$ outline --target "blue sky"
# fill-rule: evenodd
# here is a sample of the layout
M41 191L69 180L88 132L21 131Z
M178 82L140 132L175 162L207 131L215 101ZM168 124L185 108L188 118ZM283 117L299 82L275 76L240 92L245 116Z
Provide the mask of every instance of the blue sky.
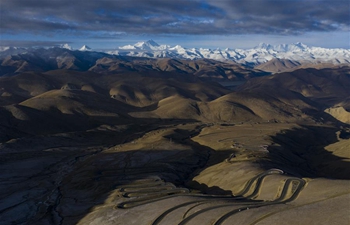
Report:
M261 42L273 44L302 42L308 45L332 48L350 48L350 1L346 0L188 0L98 0L85 1L81 0L1 0L0 5L0 30L0 45L27 46L47 46L68 43L76 49L85 43L95 49L112 49L124 45L146 40L152 39L161 44L175 45L179 44L185 47L222 48L248 48L256 46Z

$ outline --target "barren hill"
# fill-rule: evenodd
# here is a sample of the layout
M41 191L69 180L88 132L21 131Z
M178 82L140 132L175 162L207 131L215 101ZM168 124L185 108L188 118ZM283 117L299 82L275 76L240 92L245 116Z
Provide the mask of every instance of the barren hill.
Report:
M291 72L295 70L301 69L305 69L312 68L317 69L336 68L347 67L350 65L347 63L340 63L336 64L324 62L320 62L316 61L315 62L309 61L296 61L288 59L285 59L275 58L263 63L262 63L254 67L254 69L260 70L273 73L287 72Z
M258 70L251 69L232 62L221 62L213 60L205 59L189 60L165 58L158 59L125 57L113 58L109 58L105 57L96 61L96 64L88 70L101 73L105 72L112 73L126 73L131 71L144 72L148 73L156 71L168 72L192 75L209 80L245 80L254 77L267 75L268 73Z
M0 78L0 156L1 182L0 223L63 224L205 224L209 221L218 224L255 224L260 221L280 225L281 218L278 213L283 213L283 220L291 224L295 221L295 215L302 215L297 219L299 223L320 224L329 219L343 225L348 215L346 208L349 202L349 147L350 127L347 123L349 100L349 68L315 69L305 69L255 78L251 71L236 65L216 62L212 60L193 61L166 59L158 60L126 58L121 59L102 58L98 66L88 71L75 71L71 68L46 71L41 73L33 71ZM213 81L224 79L251 79L235 91L230 90ZM205 81L201 77L211 77Z
M76 51L60 48L50 48L48 49L32 49L16 54L4 55L0 56L0 76L11 76L15 74L19 74L25 72L46 72L52 70L56 70L60 69L76 71L92 71L97 73L122 74L127 74L133 72L142 73L150 75L155 72L159 71L164 75L176 73L190 76L194 76L209 80L245 80L252 77L268 75L269 73L249 68L234 62L222 62L210 59L200 59L194 60L182 59L162 58L158 59L152 58L135 57L110 55L105 53L86 51Z
M331 101L333 105L339 101L344 101L349 92L346 86L348 69L344 68L339 71L334 69L322 71L308 69L253 79L241 87L237 92L233 92L213 82L203 82L193 76L182 76L182 73L172 73L165 76L160 74L157 70L151 75L140 74L136 72L121 75L107 74L103 75L93 72L75 72L68 70L56 70L41 74L35 73L26 73L12 77L4 78L0 81L0 87L2 91L1 101L4 106L11 104L17 104L45 112L59 112L64 115L78 115L87 117L102 118L112 117L118 119L122 114L122 118L130 116L142 119L152 118L161 119L186 119L209 122L218 121L232 122L251 121L290 121L303 120L313 117L308 113L317 111ZM25 81L30 79L30 83Z
M274 73L279 72L283 72L287 70L290 70L295 69L295 68L300 66L301 64L300 62L286 59L282 59L276 58L258 65L253 68Z
M277 88L281 90L288 90L299 93L305 97L330 107L342 102L350 96L350 67L341 67L343 68L313 69L301 69L290 72L276 74L266 77L257 78L247 81L247 83L240 88L240 90L269 92Z
M338 120L344 123L346 123L350 124L350 112L344 109L343 107L339 106L337 107L332 107L325 110L325 112L329 114Z

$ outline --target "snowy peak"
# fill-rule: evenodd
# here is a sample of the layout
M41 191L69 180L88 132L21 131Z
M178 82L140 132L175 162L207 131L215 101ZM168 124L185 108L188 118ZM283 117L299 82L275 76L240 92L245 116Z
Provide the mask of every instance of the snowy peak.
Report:
M296 46L302 49L304 49L308 48L308 46L300 42L298 42L294 44Z
M0 46L0 52L6 51L10 49L12 47L6 46Z
M300 42L289 44L272 45L265 43L261 43L256 47L249 49L233 49L229 48L223 49L214 49L216 50L201 48L186 48L179 45L172 46L164 45L160 45L152 40L140 42L133 45L120 46L118 51L108 51L106 53L118 55L140 57L161 58L166 57L170 58L189 59L202 59L200 58L212 59L222 61L231 61L250 66L254 66L265 63L273 59L289 60L311 64L318 63L330 63L335 64L346 63L350 63L350 49L331 49L319 47L310 47Z
M308 49L310 48L306 45L302 43L298 42L297 43L289 45L286 45L286 50L289 51L303 51Z
M139 42L134 45L134 46L139 48L142 49L148 48L151 49L157 47L161 46L160 45L154 41L153 40L149 40L145 42Z
M254 48L257 49L266 49L267 50L273 48L273 46L269 44L264 43L260 43L257 47Z
M168 49L171 50L175 50L180 51L178 50L182 51L185 51L185 48L181 47L183 46L177 45Z
M83 45L79 50L80 51L91 51L92 49L88 46L87 45Z
M272 45L264 43L261 43L253 49L260 50L267 50L279 52L288 52L303 51L308 50L309 48L308 46L300 42L298 42L294 44L288 44Z
M136 49L138 49L133 45L126 45L124 46L120 46L119 49L131 50Z
M127 45L119 47L119 49L130 50L165 50L169 48L169 46L165 45L160 45L154 41L153 40L149 40L147 41L137 42L136 44L132 45Z

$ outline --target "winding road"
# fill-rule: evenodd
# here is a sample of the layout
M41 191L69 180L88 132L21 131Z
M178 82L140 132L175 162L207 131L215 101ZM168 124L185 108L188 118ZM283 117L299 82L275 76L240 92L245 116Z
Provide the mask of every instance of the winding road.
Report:
M228 212L215 221L214 225L220 225L224 223L228 218L235 214L246 210L260 207L265 206L277 204L281 204L289 202L295 200L306 183L304 180L297 178L288 178L285 183L282 191L280 197L274 200L274 201L259 205L251 205L246 207L242 207ZM292 196L287 199L284 198L286 197L290 184L291 186L293 181L297 181L298 182L298 186L297 187L294 191L292 195Z
M182 196L200 198L195 200L182 203L166 210L153 221L150 225L159 225L169 214L173 213L177 210L184 209L183 217L179 225L185 225L192 221L195 218L215 209L230 207L239 207L222 214L214 223L214 225L221 225L232 216L240 212L250 209L277 204L283 204L295 200L306 183L303 179L292 177L286 178L282 189L279 194L279 197L272 201L254 200L259 194L263 182L266 177L272 175L281 175L285 173L281 170L277 169L271 169L259 174L248 181L242 191L240 191L236 196L226 195L215 195L195 194L191 193L189 189L177 187L171 183L166 182L158 177L136 180L131 183L118 186L119 191L122 197L126 198L130 198L130 200L119 203L113 208L118 209L126 209L167 199ZM189 213L199 206L205 205L206 204L211 204L191 214ZM154 171L154 169L146 170L147 171Z

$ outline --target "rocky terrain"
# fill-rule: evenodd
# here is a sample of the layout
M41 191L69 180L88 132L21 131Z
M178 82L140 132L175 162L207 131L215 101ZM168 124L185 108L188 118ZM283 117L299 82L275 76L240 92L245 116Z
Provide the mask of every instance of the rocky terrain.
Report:
M287 224L348 224L350 195L349 185L350 147L349 103L350 67L315 69L301 69L272 75L236 64L205 59L194 60L131 58L92 52L88 54L64 49L50 49L35 55L23 53L2 60L2 73L6 69L8 75L0 78L0 167L2 171L0 178L0 224L217 224L281 224L281 219ZM233 89L213 81L245 81ZM44 56L50 51L58 52L51 58Z

